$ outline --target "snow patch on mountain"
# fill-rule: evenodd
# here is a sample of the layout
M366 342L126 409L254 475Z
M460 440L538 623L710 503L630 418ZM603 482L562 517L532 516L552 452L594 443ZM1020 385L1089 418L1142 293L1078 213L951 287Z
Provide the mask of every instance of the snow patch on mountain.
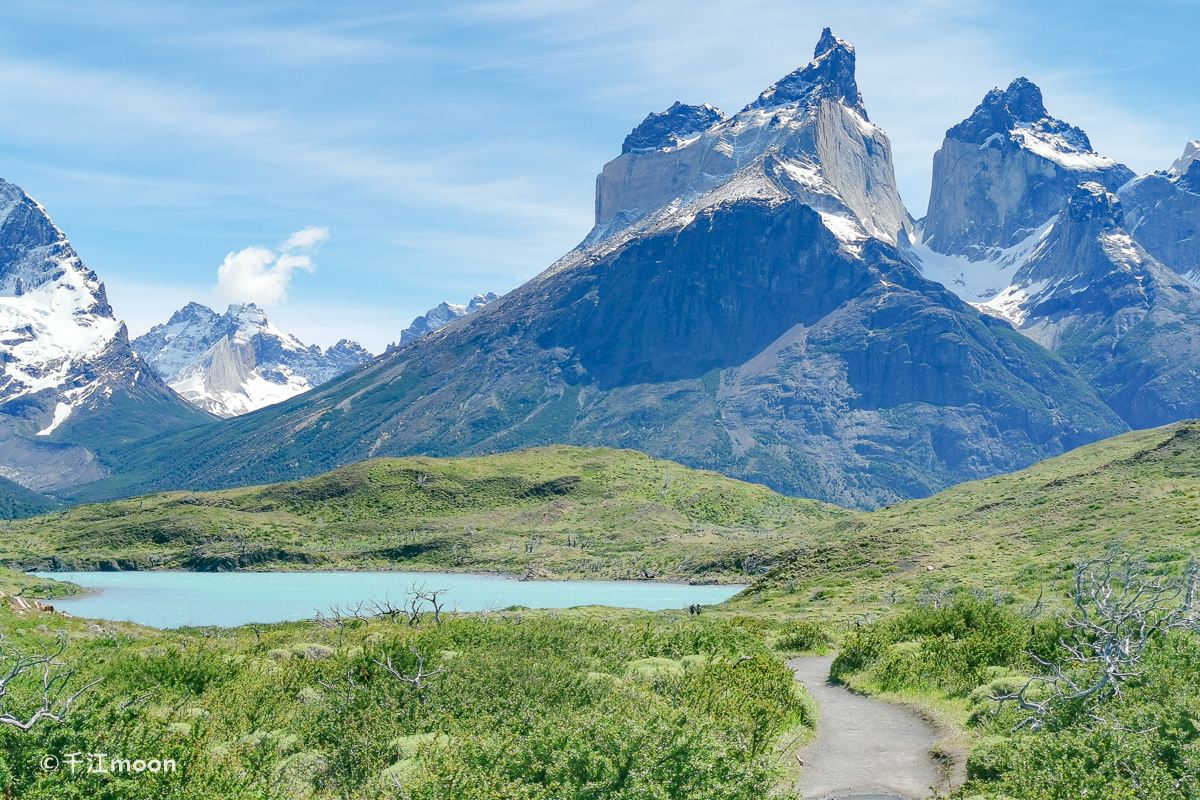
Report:
M168 384L193 405L223 417L237 416L285 400L320 385L370 360L371 354L355 342L344 340L327 349L305 344L270 321L263 310L254 304L231 304L223 315L197 303L190 303L172 315L167 323L156 326L133 342L133 346Z
M975 260L963 255L944 254L934 250L919 237L905 247L906 251L914 256L924 277L942 284L966 301L986 313L1006 319L1019 327L1024 318L1023 308L1035 286L1015 286L1016 276L1053 229L1057 215L1012 247L992 248Z

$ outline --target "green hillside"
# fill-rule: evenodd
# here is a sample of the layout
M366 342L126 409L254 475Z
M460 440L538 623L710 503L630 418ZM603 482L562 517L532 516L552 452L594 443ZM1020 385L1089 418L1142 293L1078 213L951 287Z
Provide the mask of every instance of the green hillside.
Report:
M60 504L54 499L28 489L10 480L0 477L0 519L7 520L33 516L58 508Z
M787 545L781 530L795 531L846 513L831 506L782 496L767 489L627 451L555 447L484 457L379 459L345 467L312 479L268 486L200 493L175 492L72 508L44 517L11 523L0 540L0 559L23 567L233 569L403 568L501 572L538 577L668 578L737 581L762 572Z
M733 602L739 605L803 611L832 608L854 614L884 612L900 600L953 588L970 588L1032 598L1044 590L1049 599L1067 586L1072 562L1118 543L1171 570L1200 548L1200 422L1193 421L1124 435L1091 445L1016 473L961 485L926 499L899 504L870 513L853 514L794 532L795 547L789 558Z

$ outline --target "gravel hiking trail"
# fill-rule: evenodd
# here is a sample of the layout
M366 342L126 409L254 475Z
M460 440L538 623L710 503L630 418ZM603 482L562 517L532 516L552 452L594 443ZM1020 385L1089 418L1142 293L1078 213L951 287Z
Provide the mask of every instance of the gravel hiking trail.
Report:
M941 735L934 727L911 710L858 694L827 682L833 656L793 658L788 664L816 702L820 715L814 738L798 754L802 762L798 789L805 800L919 800L947 787L947 772L932 758L931 751Z

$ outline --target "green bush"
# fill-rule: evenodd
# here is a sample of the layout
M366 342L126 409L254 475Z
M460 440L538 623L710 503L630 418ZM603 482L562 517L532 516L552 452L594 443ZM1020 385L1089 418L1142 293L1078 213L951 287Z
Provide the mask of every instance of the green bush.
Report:
M779 779L775 745L787 729L813 722L788 669L768 652L760 636L716 619L687 621L631 613L611 619L529 617L519 620L463 618L412 628L379 620L340 632L304 622L259 627L259 631L137 632L126 651L110 649L107 638L73 634L65 659L79 668L78 680L102 677L63 725L40 725L27 735L0 727L0 790L25 800L183 800L187 798L373 800L398 797L398 784L408 798L635 800L654 798L742 799L765 797ZM180 770L172 775L142 776L47 773L35 767L43 754L75 751L176 759ZM49 631L9 638L31 646L54 641ZM9 708L32 702L14 683ZM417 675L416 650L422 657L420 686L397 678Z
M786 631L775 643L775 647L778 651L793 653L805 652L824 653L831 643L832 639L824 626L812 621L799 621L792 624Z
M939 608L917 607L877 623L856 629L848 635L830 673L836 678L844 679L853 674L868 671L883 689L893 691L924 689L940 690L952 696L964 697L987 680L995 668L1025 669L1029 666L1028 651L1035 626L1007 608L968 596L962 596Z

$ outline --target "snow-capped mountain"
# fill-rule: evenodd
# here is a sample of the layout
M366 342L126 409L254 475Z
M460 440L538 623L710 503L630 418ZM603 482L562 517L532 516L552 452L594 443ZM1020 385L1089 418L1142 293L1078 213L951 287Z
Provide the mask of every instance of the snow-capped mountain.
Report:
M1136 241L1115 190L1128 192L1146 179L1129 182L1131 170L1092 151L1085 132L1046 114L1040 90L1026 79L1017 79L1005 90L994 89L968 119L950 129L935 159L929 215L917 225L916 241L908 246L925 276L938 281L986 312L1005 318L1030 338L1061 356L1093 384L1100 396L1133 427L1157 425L1200 414L1200 295ZM1187 180L1188 171L1178 177L1155 173L1168 183ZM1182 191L1171 184L1167 192L1172 200ZM1150 189L1133 189L1134 197L1145 198ZM1148 216L1144 204L1138 214L1143 225Z
M18 187L0 179L0 476L36 490L49 490L103 476L108 472L96 452L148 434L205 421L206 416L183 403L131 350L125 326L113 316L101 279L85 266L63 232L54 225L44 208Z
M855 50L825 28L811 61L763 91L758 98L731 118L709 105L687 106L677 102L666 111L650 115L625 139L620 156L606 164L596 182L596 225L582 249L632 228L641 234L659 224L670 226L703 206L755 196L773 202L794 198L817 210L830 230L851 244L870 236L894 243L899 232L911 223L896 188L890 142L882 130L869 121L855 78Z
M275 326L255 304L231 305L223 315L197 303L189 303L169 319L133 341L133 346L159 376L191 404L222 417L235 416L282 401L320 385L370 360L371 354L355 342L343 340L324 350L315 345L307 345Z
M1160 261L1186 278L1195 286L1200 287L1200 141L1190 141L1183 154L1168 170L1141 176L1122 187L1120 193L1129 230L1136 240Z
M994 88L968 118L948 130L943 144L934 157L934 178L928 213L921 227L921 239L938 253L967 256L972 260L995 260L1002 250L1019 247L1057 212L1079 184L1091 180L1113 192L1135 175L1129 168L1095 152L1085 131L1047 114L1040 89L1026 78L1017 78L1006 89Z
M467 305L454 304L444 301L420 316L416 317L408 327L402 330L399 343L389 345L388 351L404 345L442 329L453 322L475 312L499 298L493 291L488 293L475 295Z
M869 119L856 84L854 48L825 29L810 62L769 87L738 113L727 117L710 106L678 104L641 122L597 178L595 226L580 245L529 282L486 307L289 403L249 415L204 436L185 433L142 457L121 485L158 490L181 480L198 487L282 479L375 455L480 453L551 443L627 447L766 484L789 492L865 507L929 493L952 483L1010 470L1125 428L1086 382L1044 348L921 276L897 245L910 238L911 221L896 191L889 140Z

